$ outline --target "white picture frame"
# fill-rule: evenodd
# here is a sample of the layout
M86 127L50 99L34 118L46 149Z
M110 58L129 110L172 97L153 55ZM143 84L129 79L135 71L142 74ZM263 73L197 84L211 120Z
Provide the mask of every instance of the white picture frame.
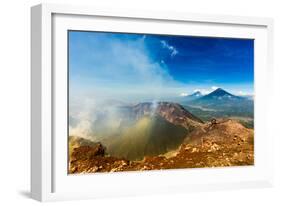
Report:
M268 109L271 105L269 92L272 88L273 66L273 19L266 18L192 14L184 13L162 13L156 12L107 9L78 6L47 4L41 4L31 8L31 77L32 81L31 90L32 97L31 102L32 113L31 118L31 197L40 201L46 201L76 199L159 193L199 191L234 189L253 187L268 187L273 185L273 137L267 119L270 115ZM67 102L66 98L67 84L65 80L66 54L67 46L65 32L69 29L115 31L122 31L140 33L154 33L181 34L229 37L250 37L257 40L257 47L255 51L255 133L258 137L255 143L255 166L239 168L212 168L141 172L132 172L120 174L77 175L73 176L67 175L67 145L66 140L57 136L65 134L65 123ZM164 24L174 28L172 31L165 31ZM259 141L259 136L267 137L263 142ZM160 25L155 29L154 24ZM187 30L188 26L193 29Z

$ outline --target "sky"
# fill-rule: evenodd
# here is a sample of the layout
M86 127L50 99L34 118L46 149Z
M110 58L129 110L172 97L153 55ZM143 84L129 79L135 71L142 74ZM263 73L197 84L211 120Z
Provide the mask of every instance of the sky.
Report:
M254 70L254 40L246 39L213 38L207 37L175 36L142 34L107 33L101 32L69 31L69 82L70 100L79 99L106 99L127 101L156 100L189 95L196 91L200 91L205 94L210 92L219 87L237 95L244 95L253 94Z

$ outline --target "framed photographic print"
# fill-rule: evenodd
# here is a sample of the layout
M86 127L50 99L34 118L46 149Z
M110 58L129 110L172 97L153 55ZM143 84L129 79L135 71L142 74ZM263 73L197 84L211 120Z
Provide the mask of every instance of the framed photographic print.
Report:
M271 102L269 92L271 87L272 71L272 20L267 18L241 17L171 13L153 13L141 11L128 11L47 4L32 7L32 37L32 169L31 193L33 198L42 201L157 193L199 191L219 189L272 186L272 138L267 121Z

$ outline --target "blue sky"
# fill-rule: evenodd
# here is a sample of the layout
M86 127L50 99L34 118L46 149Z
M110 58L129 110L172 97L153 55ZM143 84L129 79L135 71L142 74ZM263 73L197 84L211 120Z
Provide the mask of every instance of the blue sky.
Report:
M144 99L162 99L187 95L199 90L205 93L210 92L216 88L220 87L235 94L245 95L246 94L253 94L254 68L254 41L247 39L233 39L200 37L152 35L111 33L97 32L89 32L69 31L69 75L70 97L73 96L93 97L101 99L119 99L131 101L138 101Z

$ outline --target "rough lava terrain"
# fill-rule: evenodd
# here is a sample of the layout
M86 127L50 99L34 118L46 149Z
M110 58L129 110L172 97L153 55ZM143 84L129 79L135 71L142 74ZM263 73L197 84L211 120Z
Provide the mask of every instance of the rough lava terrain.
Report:
M153 156L145 156L142 160L136 161L130 161L124 158L118 158L108 155L104 146L100 143L95 143L80 137L69 137L69 174L82 173L109 172L130 171L155 170L164 169L189 168L216 167L254 165L254 131L243 126L242 124L235 120L229 119L215 119L210 122L202 123L187 136L183 142L177 149L164 154Z

